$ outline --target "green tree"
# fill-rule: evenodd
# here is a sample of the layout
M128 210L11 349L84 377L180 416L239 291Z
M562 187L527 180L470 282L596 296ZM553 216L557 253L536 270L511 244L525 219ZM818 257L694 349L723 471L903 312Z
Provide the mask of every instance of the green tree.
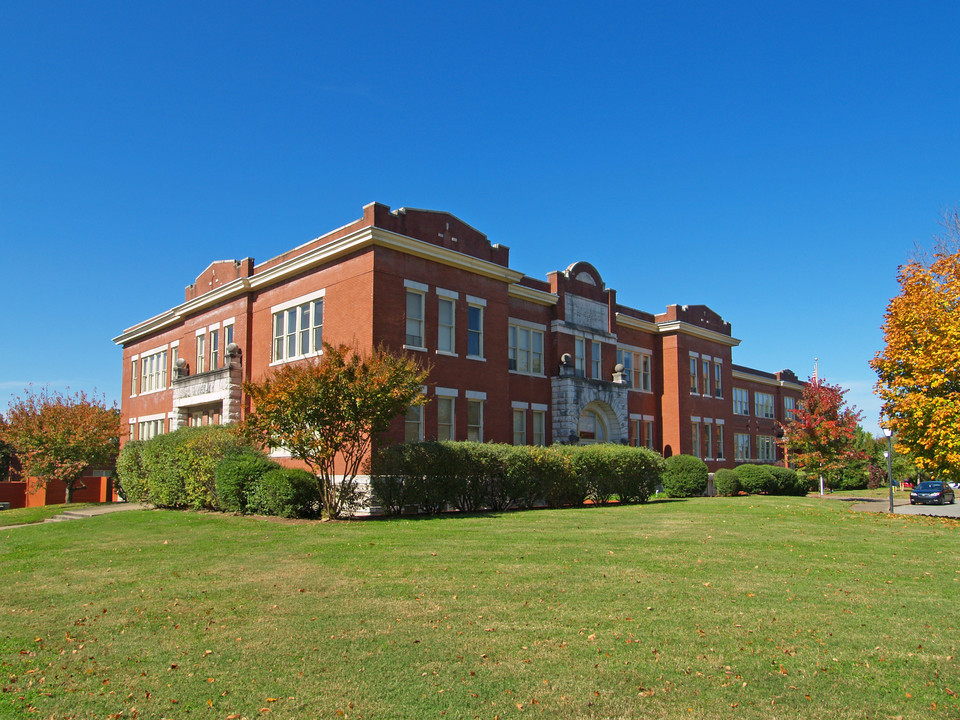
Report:
M409 408L427 402L421 390L429 373L410 358L393 354L380 347L368 354L344 345L334 346L324 342L324 354L314 360L280 366L261 381L245 383L244 388L254 402L254 412L245 420L245 428L251 438L265 446L286 449L295 458L304 462L317 477L323 512L327 518L335 518L358 505L357 477L369 457L373 435L387 430L393 420Z
M839 479L848 466L860 464L865 458L864 452L857 447L857 431L861 413L854 408L847 408L843 397L847 391L836 385L831 385L818 378L812 378L805 384L801 398L792 420L782 425L784 435L778 442L788 448L790 459L802 470L812 475Z
M918 258L900 267L897 276L901 293L889 302L883 326L885 347L870 363L878 375L877 391L883 401L883 412L894 434L898 454L912 454L921 470L952 478L960 478L960 311L960 216L955 208L944 220L945 233L937 239L935 250L931 256Z
M55 480L63 482L66 487L66 502L71 503L75 490L83 488L82 474L86 467L112 465L119 450L119 412L115 405L109 408L103 398L89 397L83 392L68 395L45 388L38 392L27 390L25 396L11 401L0 440L12 446L20 462L25 477L36 477L42 487Z

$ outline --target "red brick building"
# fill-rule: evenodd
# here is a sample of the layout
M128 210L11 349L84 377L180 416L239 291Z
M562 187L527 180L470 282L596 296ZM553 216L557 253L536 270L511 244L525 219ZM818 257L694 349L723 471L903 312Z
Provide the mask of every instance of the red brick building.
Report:
M239 421L249 408L241 383L261 378L271 367L317 356L323 341L354 344L365 350L381 343L432 364L427 405L396 421L390 439L466 439L523 444L541 444L609 441L645 445L668 454L699 454L713 471L749 460L771 462L783 456L775 445L775 421L783 419L800 397L802 385L791 371L770 374L732 364L732 349L739 344L728 323L707 306L670 306L656 315L619 304L616 290L607 288L597 268L578 261L540 281L508 267L509 250L448 213L389 207L374 202L364 207L361 218L259 265L251 259L213 262L186 289L185 302L123 332L114 340L123 347L122 417L132 439L145 439L183 425Z

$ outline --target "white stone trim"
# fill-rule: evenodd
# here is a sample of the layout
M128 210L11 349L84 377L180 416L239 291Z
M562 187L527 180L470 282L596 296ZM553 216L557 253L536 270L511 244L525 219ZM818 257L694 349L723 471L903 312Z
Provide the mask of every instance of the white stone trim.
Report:
M458 292L437 287L435 291L438 296L449 299L459 300L460 293Z
M466 294L466 302L469 304L486 308L487 304L486 299Z
M544 412L548 411L549 407L547 404L531 403L530 407L531 410Z
M166 419L167 415L164 413L159 413L146 416L140 416L134 419L134 422L138 423L143 422L149 422L153 421Z
M404 279L403 283L405 288L417 291L424 293L428 292L429 288L427 284L420 282L408 279Z
M487 392L482 391L465 390L465 396L467 399L478 400L487 400Z
M435 395L439 397L459 397L459 390L455 388L436 387L434 391Z
M325 296L325 288L317 291L271 306L270 311L271 316L275 314L308 302L314 301ZM271 333L274 331L271 326Z
M548 327L544 324L512 317L508 317L508 326L510 325L538 331L546 333Z
M511 409L525 410L529 408L529 403L520 401L511 401Z
M629 345L619 342L617 344L618 349L642 355L652 356L654 352L650 349L638 346Z

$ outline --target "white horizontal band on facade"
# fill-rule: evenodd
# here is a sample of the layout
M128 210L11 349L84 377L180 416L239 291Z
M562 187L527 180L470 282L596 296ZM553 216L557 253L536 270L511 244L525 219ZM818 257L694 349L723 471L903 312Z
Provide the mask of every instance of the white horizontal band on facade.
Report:
M421 282L405 279L403 284L406 288L426 293L430 287L426 284Z
M270 307L271 314L275 314L282 311L325 297L325 288L304 295Z

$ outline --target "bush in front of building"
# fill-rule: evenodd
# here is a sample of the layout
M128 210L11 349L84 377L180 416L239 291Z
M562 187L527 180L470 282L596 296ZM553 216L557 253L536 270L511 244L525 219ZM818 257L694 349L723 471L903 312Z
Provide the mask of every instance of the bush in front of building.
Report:
M568 457L588 499L597 505L603 505L615 499L622 503L646 502L653 493L663 474L664 468L664 459L652 450L609 443L584 446L558 446L562 453Z
M739 477L742 490L750 494L759 494L763 493L772 494L776 487L776 479L770 471L769 466L752 464L743 464L736 467L735 470Z
M558 446L558 451L568 459L570 463L571 470L585 494L585 498L590 500L595 505L603 505L608 503L616 493L615 481L610 469L612 454L604 443L585 446Z
M767 466L768 470L774 479L774 485L769 494L792 496L801 496L806 495L809 490L808 483L806 477L801 475L794 469L778 466Z
M665 460L665 468L662 480L664 490L669 497L674 498L692 497L702 495L707 488L708 478L708 468L704 461L694 456L681 454L672 456Z
M267 457L261 452L249 448L223 458L216 467L215 478L218 508L226 512L243 513L247 512L249 498L256 490L264 474L269 471L280 467L280 465Z
M741 490L740 478L738 474L735 470L727 468L718 469L714 474L714 479L717 495L729 497L738 495Z
M144 442L132 440L125 443L118 456L116 468L115 479L118 495L126 501L139 502L148 500L146 473L142 460L142 454Z
M250 513L291 518L302 518L315 517L320 513L321 507L316 477L309 472L298 468L277 467L264 472L248 496L248 509Z

